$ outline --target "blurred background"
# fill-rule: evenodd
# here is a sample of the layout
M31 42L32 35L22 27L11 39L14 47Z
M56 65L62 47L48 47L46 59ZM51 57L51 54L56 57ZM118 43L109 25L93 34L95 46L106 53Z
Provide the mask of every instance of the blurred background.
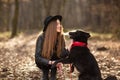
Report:
M88 29L86 30L102 33L111 33L115 34L114 37L120 38L120 0L0 0L0 32L3 32L8 31L12 32L12 37L18 32L23 32L26 30L41 30L43 26L43 22L46 16L50 15L54 15L59 14L63 16L63 19L62 24L64 25L65 29L65 30L70 29Z
M102 78L106 79L105 78L110 75L116 76L118 80L120 80L120 0L0 0L0 80L40 80L41 76L41 71L37 68L34 60L36 41L40 33L43 28L43 23L45 18L50 15L55 15L59 14L63 16L62 25L63 23L65 34L69 31L78 29L82 29L90 33L91 37L88 41L88 46L92 53L95 57L99 65L102 74ZM63 75L61 76L58 71L57 77L57 80L70 80L69 67L69 65L64 65L63 70ZM64 36L66 37L66 47L69 48L71 43L71 41L68 36ZM76 69L72 74L73 80L77 80L78 71L77 73Z

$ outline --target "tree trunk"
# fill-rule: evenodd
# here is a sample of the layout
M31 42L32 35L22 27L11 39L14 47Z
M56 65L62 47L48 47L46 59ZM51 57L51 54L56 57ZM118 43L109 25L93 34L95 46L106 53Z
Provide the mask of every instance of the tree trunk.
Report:
M10 0L7 0L7 15L6 13L7 17L7 25L6 23L7 27L6 25L6 31L10 31L10 16L11 8L11 4Z
M11 38L15 37L17 34L17 27L18 21L19 9L19 1L17 0L15 0L15 7L14 14L12 22L12 31Z

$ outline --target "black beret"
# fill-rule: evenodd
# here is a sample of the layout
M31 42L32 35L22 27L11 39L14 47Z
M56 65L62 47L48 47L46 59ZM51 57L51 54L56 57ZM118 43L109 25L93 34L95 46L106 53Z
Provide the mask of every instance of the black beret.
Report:
M46 19L44 21L44 25L43 32L45 32L47 28L48 25L51 21L59 19L61 21L62 20L62 16L61 15L58 15L54 16L50 16L46 17Z

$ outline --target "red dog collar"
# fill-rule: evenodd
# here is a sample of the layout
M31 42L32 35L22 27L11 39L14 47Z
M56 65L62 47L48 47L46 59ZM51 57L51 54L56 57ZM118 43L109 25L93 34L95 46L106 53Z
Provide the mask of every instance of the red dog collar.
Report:
M78 42L76 41L72 43L71 48L76 46L87 47L87 44L83 42Z

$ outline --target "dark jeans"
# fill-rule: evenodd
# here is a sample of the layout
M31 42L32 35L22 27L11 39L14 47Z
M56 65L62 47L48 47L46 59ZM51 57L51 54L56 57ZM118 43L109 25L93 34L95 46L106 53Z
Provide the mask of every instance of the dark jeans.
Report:
M40 68L43 74L42 75L42 80L56 80L56 74L57 68L52 68L51 70L51 66L47 67L49 66L41 66ZM50 74L50 79L49 76L49 72Z

